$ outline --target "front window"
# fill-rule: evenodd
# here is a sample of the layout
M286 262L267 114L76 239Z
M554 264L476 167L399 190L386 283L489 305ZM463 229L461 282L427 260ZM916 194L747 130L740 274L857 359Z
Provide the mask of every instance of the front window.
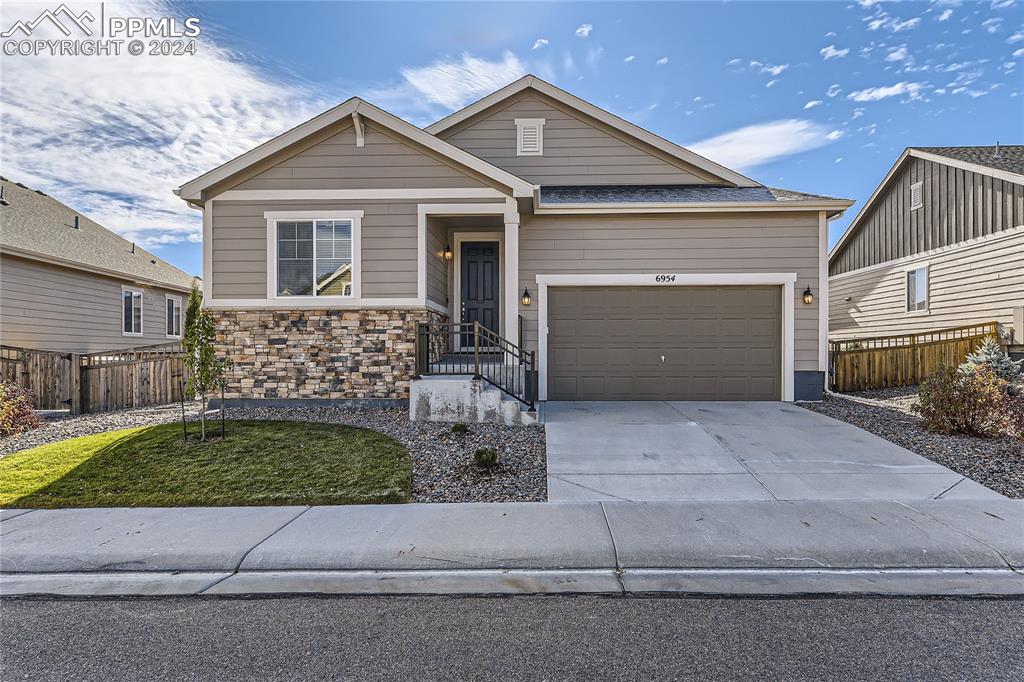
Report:
M927 267L921 267L906 272L907 299L907 312L927 311L928 307L928 271Z
M143 294L141 290L124 289L122 293L123 331L123 335L142 335L143 331L142 324L143 302Z
M166 334L168 337L179 338L182 336L182 299L178 297L172 297L168 296L166 299Z
M353 269L352 220L297 220L277 222L277 296L352 296Z

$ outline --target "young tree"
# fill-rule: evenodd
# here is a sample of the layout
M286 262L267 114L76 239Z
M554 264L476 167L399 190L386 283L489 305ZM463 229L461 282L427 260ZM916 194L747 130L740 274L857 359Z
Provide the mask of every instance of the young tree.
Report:
M962 371L970 372L977 367L988 367L1001 379L1012 382L1019 378L1022 372L1021 367L1024 361L1013 361L1002 349L1000 345L996 340L989 338L979 345L975 351L967 356L966 360L960 367Z
M199 312L202 308L202 292L194 280L193 282L186 305L184 325L186 330L190 328Z
M191 393L200 395L201 401L201 440L205 441L206 431L206 414L208 402L208 394L219 386L224 373L224 363L216 358L213 346L216 334L215 322L209 311L201 307L201 296L198 291L197 287L193 286L186 314L186 327L182 342L184 353L184 360L190 374L188 389Z

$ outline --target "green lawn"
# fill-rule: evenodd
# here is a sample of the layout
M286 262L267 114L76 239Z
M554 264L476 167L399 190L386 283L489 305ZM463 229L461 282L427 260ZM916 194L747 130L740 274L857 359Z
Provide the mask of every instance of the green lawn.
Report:
M394 439L374 431L348 426L300 422L228 420L227 439L219 440L219 423L210 426L217 436L203 444L193 437L199 425L189 424L191 439L184 444L181 423L129 429L72 439L23 451L0 459L0 507L39 508L137 506L193 506L400 503L410 500L413 463L405 448Z

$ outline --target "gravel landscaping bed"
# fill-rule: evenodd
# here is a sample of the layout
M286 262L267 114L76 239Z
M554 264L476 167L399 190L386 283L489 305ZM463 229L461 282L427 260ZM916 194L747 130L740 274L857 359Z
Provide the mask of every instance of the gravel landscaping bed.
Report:
M1024 441L1009 437L997 438L980 438L964 435L946 435L926 430L909 407L917 400L917 386L865 391L841 395L828 395L824 401L816 403L799 403L805 408L857 426L951 469L1011 498L1024 498Z
M511 427L488 424L469 424L469 434L453 435L451 424L409 422L407 409L293 408L258 407L254 408L228 408L227 417L232 419L290 420L335 423L363 427L389 435L403 444L413 458L413 502L481 502L546 501L546 442L543 426ZM49 420L39 429L0 441L0 456L24 449L75 437L135 426L170 422L180 418L180 405L99 414L63 417ZM497 450L498 465L487 471L472 463L475 449L487 447ZM186 405L189 422L198 419L198 404Z

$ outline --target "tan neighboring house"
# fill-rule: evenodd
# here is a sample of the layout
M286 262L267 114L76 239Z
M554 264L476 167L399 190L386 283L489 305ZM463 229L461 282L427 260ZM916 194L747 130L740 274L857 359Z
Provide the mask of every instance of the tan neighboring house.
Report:
M232 362L228 389L233 399L407 401L414 369L415 325L419 322L478 322L535 355L540 400L671 399L780 400L821 399L826 367L827 223L851 205L851 201L770 188L677 145L530 75L424 129L418 128L356 97L181 186L175 193L203 213L205 305L217 316L219 353Z
M184 306L193 277L119 236L46 194L0 177L0 341L3 345L43 350L87 353L171 342L181 338Z
M1021 314L1024 308L1024 146L918 147L905 150L829 255L829 337L839 340L905 334L994 321L1001 323L1004 343L1019 346L1024 344Z

